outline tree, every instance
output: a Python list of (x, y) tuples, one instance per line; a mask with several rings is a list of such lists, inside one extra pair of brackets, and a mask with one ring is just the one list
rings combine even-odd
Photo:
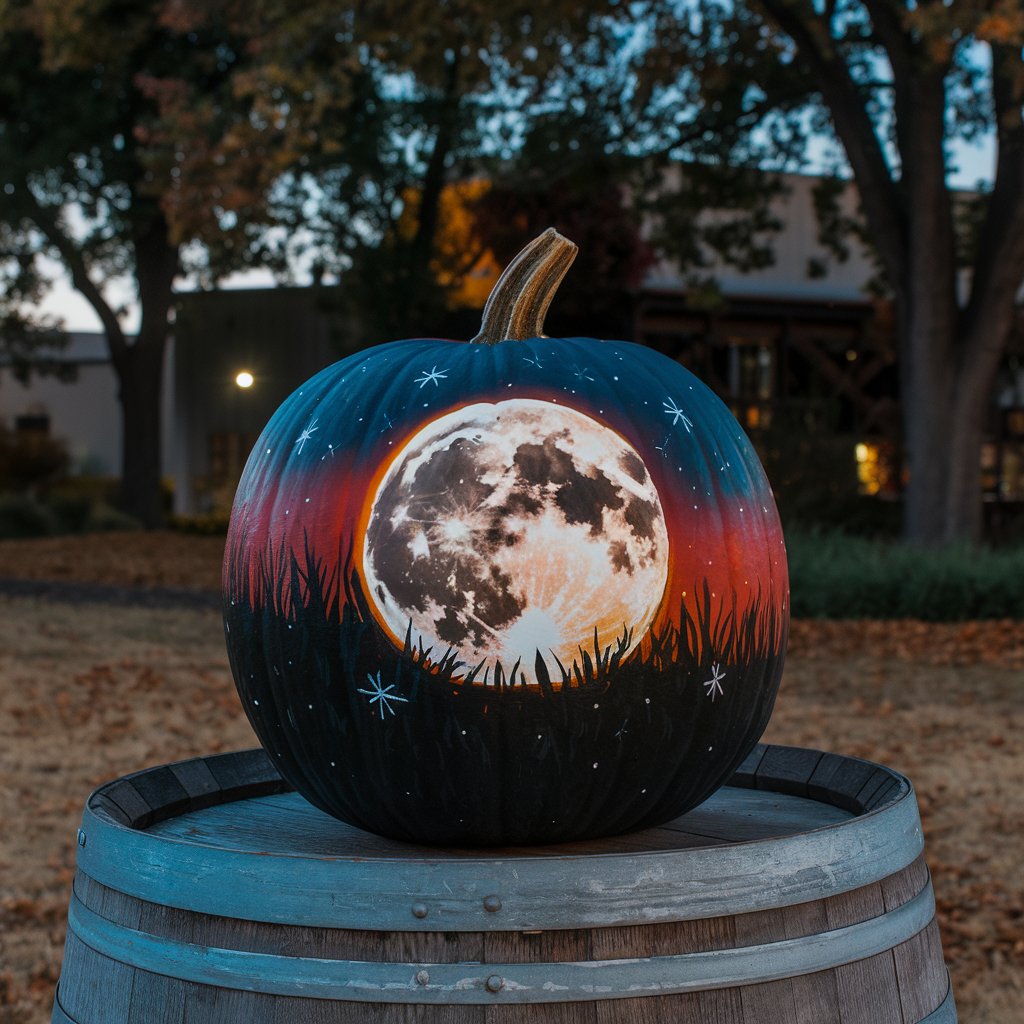
[[(345, 316), (355, 340), (398, 337), (424, 331), (444, 316), (446, 303), (481, 256), (479, 245), (459, 254), (442, 237), (451, 185), (472, 180), (496, 181), (528, 157), (523, 139), (544, 109), (565, 107), (568, 98), (554, 98), (551, 85), (571, 61), (571, 51), (592, 36), (594, 25), (618, 7), (610, 0), (588, 7), (572, 0), (491, 6), (456, 0), (440, 4), (427, 0), (381, 1), (354, 8), (321, 2), (282, 1), (233, 9), (239, 30), (254, 40), (255, 62), (241, 82), (258, 116), (235, 130), (226, 145), (245, 148), (269, 130), (279, 137), (273, 148), (285, 158), (264, 164), (264, 183), (276, 221), (288, 229), (279, 236), (294, 262), (306, 262), (317, 271), (344, 275)], [(398, 22), (411, 26), (409, 32), (395, 32)]]
[[(204, 140), (223, 137), (226, 122), (240, 115), (230, 84), (244, 54), (240, 42), (215, 21), (172, 0), (125, 5), (114, 0), (16, 0), (0, 7), (0, 276), (6, 286), (0, 299), (0, 337), (30, 355), (33, 341), (50, 339), (60, 324), (41, 322), (31, 307), (52, 281), (44, 258), (56, 259), (99, 318), (118, 381), (123, 425), (123, 508), (150, 528), (161, 523), (160, 434), (161, 381), (176, 277), (185, 270), (217, 271), (242, 260), (252, 246), (240, 222), (192, 219), (191, 210), (209, 208), (223, 190), (223, 177), (198, 175)], [(111, 285), (124, 278), (131, 279), (142, 318), (137, 335), (130, 337)], [(217, 242), (211, 249), (189, 245), (205, 233)], [(233, 170), (242, 179), (244, 166)]]
[(477, 237), (484, 240), (501, 268), (508, 265), (526, 241), (535, 237), (548, 227), (554, 227), (580, 246), (571, 272), (559, 288), (557, 308), (552, 310), (549, 318), (556, 334), (559, 321), (568, 316), (585, 332), (589, 323), (604, 336), (625, 337), (632, 331), (632, 305), (629, 295), (639, 287), (655, 253), (641, 234), (639, 222), (625, 200), (622, 169), (592, 164), (584, 173), (577, 169), (537, 180), (529, 164), (516, 177), (509, 174), (481, 196), (474, 211), (474, 226)]
[[(812, 138), (833, 133), (859, 194), (865, 235), (874, 250), (896, 314), (907, 469), (904, 530), (908, 540), (931, 545), (979, 537), (981, 523), (980, 452), (994, 379), (1014, 323), (1016, 295), (1024, 278), (1024, 88), (1024, 10), (1013, 0), (992, 3), (882, 0), (746, 0), (742, 2), (656, 2), (648, 10), (649, 24), (656, 26), (646, 87), (678, 99), (662, 109), (673, 117), (715, 115), (724, 98), (740, 96), (740, 108), (760, 115), (750, 136), (762, 165), (793, 166)], [(958, 198), (949, 186), (953, 139), (974, 139), (992, 131), (999, 147), (994, 180), (978, 194), (972, 231), (959, 231)]]

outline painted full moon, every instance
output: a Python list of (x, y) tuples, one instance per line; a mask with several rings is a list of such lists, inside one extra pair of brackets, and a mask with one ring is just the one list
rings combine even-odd
[[(545, 400), (516, 399), (465, 406), (427, 424), (397, 453), (372, 497), (361, 551), (364, 575), (377, 618), (400, 647), (410, 634), (414, 644), (432, 648), (435, 662), (454, 649), (467, 671), (500, 662), (507, 677), (516, 663), (529, 684), (534, 682), (535, 657), (554, 655), (568, 671), (584, 650), (593, 653), (595, 629), (602, 652), (628, 633), (632, 650), (648, 629), (662, 600), (668, 575), (668, 536), (662, 504), (642, 458), (622, 436), (586, 414)], [(549, 660), (554, 679), (561, 675)]]

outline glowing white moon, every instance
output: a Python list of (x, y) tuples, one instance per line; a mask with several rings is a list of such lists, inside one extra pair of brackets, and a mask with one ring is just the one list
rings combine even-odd
[(425, 425), (397, 454), (374, 495), (363, 542), (363, 573), (380, 619), (400, 644), (411, 627), (413, 642), (432, 648), (435, 662), (453, 647), (468, 668), (500, 661), (507, 676), (515, 662), (531, 682), (538, 650), (545, 658), (555, 679), (559, 674), (549, 655), (554, 654), (568, 670), (581, 649), (593, 652), (595, 627), (602, 650), (630, 629), (634, 647), (649, 626), (662, 599), (668, 573), (668, 536), (662, 504), (641, 457), (620, 435), (584, 413), (541, 400), (519, 399), (466, 406)]

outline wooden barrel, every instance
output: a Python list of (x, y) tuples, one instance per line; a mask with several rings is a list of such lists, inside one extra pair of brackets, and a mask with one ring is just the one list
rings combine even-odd
[(664, 826), (600, 841), (487, 851), (417, 847), (371, 835), (327, 817), (288, 789), (261, 750), (223, 755), (151, 769), (104, 786), (89, 798), (81, 830), (65, 955), (52, 1020), (64, 1024), (223, 1024), (230, 1022), (486, 1024), (677, 1024), (682, 1021), (756, 1024), (947, 1024), (957, 1017), (940, 946), (916, 800), (907, 778), (870, 762), (804, 749), (760, 745), (726, 787), (700, 807)]

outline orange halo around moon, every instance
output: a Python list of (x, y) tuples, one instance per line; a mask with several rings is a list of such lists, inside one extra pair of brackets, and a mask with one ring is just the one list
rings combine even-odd
[(363, 573), (373, 614), (399, 647), (411, 628), (412, 642), (433, 648), (434, 661), (453, 648), (467, 668), (500, 662), (507, 674), (517, 661), (528, 682), (533, 682), (534, 657), (554, 655), (568, 670), (583, 650), (593, 652), (595, 628), (602, 651), (628, 631), (631, 649), (637, 645), (657, 614), (668, 578), (669, 539), (660, 497), (640, 456), (620, 434), (580, 411), (535, 398), (468, 405), (430, 421), (407, 440), (372, 486), (360, 540)]

